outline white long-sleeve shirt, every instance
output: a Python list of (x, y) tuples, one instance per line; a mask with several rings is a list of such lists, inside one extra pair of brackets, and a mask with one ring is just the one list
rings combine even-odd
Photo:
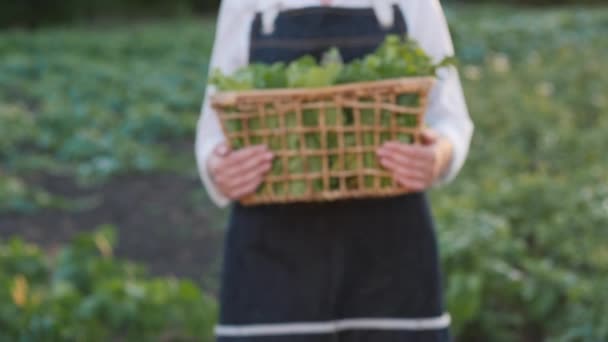
[[(250, 30), (256, 13), (263, 12), (264, 31), (272, 31), (273, 21), (280, 10), (294, 9), (321, 5), (321, 0), (223, 0), (221, 5), (209, 70), (217, 68), (228, 74), (248, 64)], [(429, 106), (426, 117), (427, 124), (450, 141), (453, 148), (453, 156), (446, 172), (434, 185), (438, 186), (451, 182), (458, 174), (467, 157), (474, 127), (469, 115), (457, 70), (452, 67), (440, 70), (439, 79), (430, 94)], [(454, 55), (453, 43), (442, 8), (438, 0), (333, 0), (329, 6), (355, 8), (374, 8), (380, 23), (387, 24), (392, 19), (391, 4), (398, 4), (407, 23), (409, 38), (416, 40), (425, 52), (437, 62), (445, 57)], [(216, 90), (212, 87), (207, 87), (198, 124), (195, 146), (196, 158), (201, 178), (211, 198), (218, 207), (226, 207), (231, 201), (217, 189), (210, 176), (207, 166), (207, 160), (217, 144), (225, 140), (216, 114), (210, 105), (210, 96)]]

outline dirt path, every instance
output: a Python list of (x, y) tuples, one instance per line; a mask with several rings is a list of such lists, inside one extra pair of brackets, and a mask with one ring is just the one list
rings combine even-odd
[(80, 188), (68, 179), (44, 176), (36, 181), (53, 193), (73, 199), (81, 199), (94, 202), (91, 208), (76, 212), (53, 210), (44, 211), (31, 215), (0, 215), (0, 238), (19, 236), (52, 250), (79, 232), (92, 230), (103, 224), (116, 225), (119, 242), (116, 252), (118, 256), (145, 263), (153, 274), (188, 277), (200, 283), (209, 290), (215, 291), (217, 287), (217, 273), (219, 268), (222, 237), (223, 213), (215, 210), (204, 197), (200, 181), (175, 175), (161, 174), (120, 177), (100, 187), (85, 189)]

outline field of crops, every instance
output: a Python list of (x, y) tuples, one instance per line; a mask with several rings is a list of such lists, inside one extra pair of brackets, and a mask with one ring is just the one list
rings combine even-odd
[[(608, 341), (608, 180), (606, 147), (608, 127), (608, 8), (578, 9), (532, 9), (485, 7), (461, 7), (448, 9), (465, 89), (476, 129), (469, 160), (457, 182), (431, 193), (439, 232), (449, 308), (454, 318), (454, 332), (464, 341)], [(0, 233), (2, 237), (17, 236), (38, 243), (51, 255), (78, 232), (92, 230), (103, 224), (115, 225), (119, 242), (115, 254), (146, 263), (154, 274), (190, 277), (212, 295), (217, 289), (217, 274), (225, 213), (212, 207), (197, 178), (192, 148), (195, 128), (201, 103), (213, 33), (213, 19), (192, 19), (161, 22), (43, 30), (35, 32), (0, 31)], [(16, 323), (11, 321), (24, 306), (14, 302), (27, 274), (42, 289), (45, 279), (30, 268), (40, 264), (18, 248), (0, 248), (0, 326), (32, 328), (45, 322), (32, 309), (29, 321)], [(96, 329), (112, 327), (111, 319), (102, 313), (91, 316)], [(129, 332), (129, 319), (116, 326)], [(129, 275), (119, 270), (115, 279), (129, 279)], [(95, 244), (102, 258), (105, 244)], [(41, 311), (48, 320), (58, 313)], [(175, 304), (179, 313), (191, 310)], [(131, 293), (122, 288), (110, 293)], [(108, 301), (109, 309), (121, 301)], [(77, 281), (65, 276), (66, 283)]]

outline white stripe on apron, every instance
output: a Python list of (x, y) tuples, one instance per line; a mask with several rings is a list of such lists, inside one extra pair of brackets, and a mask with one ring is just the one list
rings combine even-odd
[(264, 336), (291, 335), (330, 334), (353, 330), (384, 330), (407, 331), (438, 330), (445, 329), (449, 327), (451, 320), (450, 315), (447, 313), (439, 317), (431, 318), (407, 319), (374, 318), (346, 319), (326, 322), (306, 323), (291, 323), (269, 324), (247, 325), (221, 325), (217, 327), (215, 332), (217, 336), (224, 337), (241, 337)]

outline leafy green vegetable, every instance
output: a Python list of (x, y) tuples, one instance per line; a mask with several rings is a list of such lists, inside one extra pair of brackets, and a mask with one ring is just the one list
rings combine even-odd
[(434, 76), (439, 68), (448, 66), (456, 63), (455, 57), (448, 57), (436, 64), (414, 40), (396, 35), (389, 35), (375, 52), (345, 64), (343, 62), (338, 49), (334, 48), (327, 51), (319, 63), (310, 55), (303, 56), (286, 65), (280, 62), (270, 65), (255, 63), (239, 69), (229, 76), (225, 75), (218, 68), (212, 71), (209, 83), (216, 86), (220, 91), (237, 91), (255, 89), (293, 88), (307, 88), (328, 86), (338, 84), (412, 76)]
[[(369, 81), (407, 76), (434, 75), (438, 67), (450, 64), (451, 60), (445, 60), (436, 65), (414, 41), (391, 34), (375, 52), (360, 59), (344, 64), (338, 50), (334, 48), (328, 50), (318, 63), (310, 54), (303, 56), (287, 64), (277, 63), (271, 65), (255, 64), (239, 69), (232, 76), (225, 76), (216, 69), (209, 81), (221, 90), (238, 91), (252, 89), (293, 88), (314, 88), (352, 82)], [(371, 108), (358, 109), (344, 106), (341, 110), (330, 108), (325, 110), (325, 124), (328, 128), (325, 148), (330, 151), (339, 149), (356, 147), (359, 138), (353, 133), (334, 129), (338, 127), (345, 128), (351, 127), (357, 122), (373, 128), (378, 123), (382, 128), (379, 134), (381, 143), (394, 138), (406, 143), (413, 143), (413, 136), (408, 133), (399, 133), (394, 137), (389, 133), (392, 124), (402, 127), (415, 127), (417, 123), (416, 118), (410, 114), (395, 113), (382, 108), (379, 118), (380, 122), (376, 123), (376, 111)], [(317, 151), (322, 148), (321, 133), (306, 133), (302, 141), (300, 132), (291, 129), (299, 127), (318, 127), (321, 122), (321, 113), (319, 109), (304, 109), (300, 114), (294, 111), (287, 113), (285, 118), (286, 140), (286, 149), (294, 151)], [(327, 161), (331, 171), (355, 171), (361, 166), (368, 169), (378, 169), (379, 165), (374, 152), (366, 152), (362, 157), (363, 165), (359, 165), (359, 153), (349, 152), (341, 157), (330, 156)], [(289, 158), (287, 170), (290, 174), (299, 175), (306, 173), (318, 174), (322, 169), (323, 161), (322, 157), (299, 156)], [(303, 180), (289, 181), (287, 192), (292, 196), (302, 196), (308, 192), (308, 182)], [(374, 186), (373, 177), (367, 177), (362, 185), (358, 177), (348, 177), (345, 181), (346, 189), (358, 189), (363, 186)], [(251, 144), (263, 143), (256, 135), (254, 131), (264, 128), (261, 121), (257, 119), (248, 123)], [(420, 104), (418, 95), (403, 95), (398, 97), (397, 104), (408, 107), (416, 107)], [(364, 146), (373, 146), (375, 141), (374, 132), (362, 133), (361, 141)], [(323, 190), (323, 179), (314, 179), (312, 183), (313, 192)], [(238, 132), (243, 128), (240, 122), (233, 122), (228, 128), (229, 132)], [(332, 178), (330, 182), (330, 189), (339, 189), (340, 181)], [(277, 150), (281, 145), (281, 141), (270, 141), (270, 149)], [(234, 148), (239, 148), (243, 146), (242, 138), (233, 139)], [(271, 189), (264, 183), (257, 193), (266, 193)], [(276, 119), (274, 123), (266, 122), (267, 128), (279, 128)], [(279, 173), (283, 169), (275, 162), (272, 173)], [(391, 186), (391, 180), (382, 180), (382, 186)], [(373, 103), (375, 99), (362, 98), (358, 101)]]
[(341, 64), (332, 62), (324, 65), (318, 65), (312, 56), (304, 56), (289, 65), (286, 73), (287, 77), (287, 85), (291, 88), (305, 88), (329, 86), (335, 84), (336, 80), (339, 75), (342, 68)]
[(287, 86), (287, 76), (284, 63), (279, 62), (271, 65), (256, 63), (250, 65), (246, 68), (241, 68), (234, 73), (229, 77), (226, 76), (218, 69), (213, 70), (210, 76), (210, 83), (215, 85), (218, 89), (222, 90), (239, 91), (255, 89), (283, 88)]

